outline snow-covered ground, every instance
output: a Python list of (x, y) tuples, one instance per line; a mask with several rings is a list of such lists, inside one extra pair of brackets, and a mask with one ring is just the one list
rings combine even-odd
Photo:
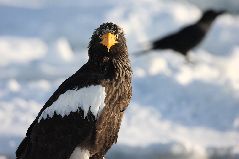
[[(133, 83), (133, 99), (123, 121), (119, 136), (118, 144), (112, 148), (108, 154), (109, 158), (166, 158), (175, 158), (205, 159), (212, 158), (239, 159), (239, 35), (239, 15), (225, 14), (217, 19), (204, 42), (196, 49), (190, 52), (193, 64), (187, 64), (181, 56), (169, 50), (155, 52), (138, 58), (131, 57), (134, 74)], [(40, 109), (61, 82), (82, 66), (87, 60), (87, 44), (92, 33), (102, 22), (111, 21), (121, 25), (125, 30), (130, 54), (143, 48), (142, 44), (149, 40), (165, 35), (197, 20), (201, 14), (200, 9), (195, 5), (173, 1), (141, 0), (129, 0), (119, 1), (105, 0), (100, 2), (84, 0), (58, 1), (0, 0), (0, 155), (13, 157), (15, 150), (26, 131)], [(229, 2), (238, 5), (237, 0)]]

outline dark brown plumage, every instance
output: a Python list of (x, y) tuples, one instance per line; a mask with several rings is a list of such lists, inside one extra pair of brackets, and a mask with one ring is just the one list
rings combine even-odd
[[(63, 82), (46, 103), (43, 107), (34, 121), (28, 129), (26, 136), (16, 151), (16, 155), (18, 159), (65, 159), (74, 158), (73, 153), (77, 146), (82, 150), (87, 150), (89, 153), (90, 159), (102, 159), (113, 143), (116, 143), (120, 126), (124, 111), (127, 107), (130, 101), (132, 95), (131, 80), (131, 68), (127, 50), (126, 42), (122, 29), (112, 23), (103, 23), (93, 34), (89, 46), (89, 61), (84, 65), (74, 74), (69, 78)], [(72, 111), (68, 114), (64, 116), (58, 112), (56, 103), (67, 97), (69, 97), (65, 95), (73, 90), (77, 92), (79, 90), (87, 89), (91, 86), (99, 86), (105, 90), (104, 106), (102, 110), (98, 109), (98, 115), (94, 115), (93, 106), (89, 104), (89, 109), (86, 113), (82, 106), (77, 109), (77, 111)], [(88, 157), (79, 156), (79, 159), (84, 159)], [(55, 110), (53, 114), (49, 113), (51, 109)], [(48, 113), (46, 118), (43, 117), (44, 113)], [(62, 107), (62, 103), (59, 104), (59, 108)], [(89, 98), (97, 99), (94, 96)], [(65, 107), (69, 107), (66, 103)], [(84, 117), (84, 113), (88, 114)], [(87, 156), (87, 152), (83, 154)]]

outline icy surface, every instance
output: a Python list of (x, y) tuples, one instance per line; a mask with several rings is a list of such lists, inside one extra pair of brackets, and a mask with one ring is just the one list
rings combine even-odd
[[(0, 0), (0, 97), (0, 155), (13, 156), (14, 152), (20, 141), (44, 104), (60, 84), (83, 65), (87, 60), (87, 45), (94, 30), (103, 22), (110, 21), (117, 23), (124, 29), (130, 54), (144, 48), (145, 42), (163, 36), (195, 21), (200, 17), (201, 12), (197, 5), (186, 3), (182, 4), (177, 1), (135, 0), (112, 1), (107, 0), (99, 2), (84, 0), (56, 1)], [(239, 49), (239, 15), (225, 14), (217, 19), (206, 38), (200, 46), (190, 52), (193, 64), (186, 63), (183, 57), (170, 50), (159, 51), (137, 58), (131, 57), (134, 74), (133, 81), (133, 98), (122, 124), (118, 141), (119, 147), (111, 149), (110, 156), (118, 152), (127, 154), (124, 158), (155, 158), (155, 155), (162, 157), (168, 153), (176, 158), (205, 159), (215, 156), (223, 158), (238, 158), (239, 154)], [(236, 1), (227, 1), (228, 5), (237, 5)], [(223, 6), (222, 0), (214, 4)]]
[(50, 106), (45, 109), (42, 113), (38, 120), (39, 123), (41, 119), (43, 119), (52, 118), (54, 114), (55, 113), (62, 116), (62, 117), (67, 116), (72, 112), (76, 112), (81, 108), (84, 112), (84, 117), (86, 116), (89, 111), (91, 111), (94, 116), (97, 117), (101, 112), (105, 105), (104, 101), (106, 93), (105, 92), (105, 88), (99, 85), (95, 85), (87, 87), (84, 87), (78, 90), (79, 89), (73, 90), (69, 90), (59, 96), (57, 100)]

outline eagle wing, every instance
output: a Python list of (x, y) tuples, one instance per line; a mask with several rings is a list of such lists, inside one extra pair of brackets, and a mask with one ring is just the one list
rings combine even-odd
[[(64, 159), (69, 158), (73, 150), (78, 146), (84, 147), (89, 144), (94, 137), (95, 125), (96, 119), (95, 114), (89, 111), (88, 113), (84, 112), (84, 106), (74, 111), (67, 111), (65, 116), (63, 112), (59, 112), (52, 110), (51, 114), (50, 111), (53, 106), (58, 107), (57, 100), (63, 100), (61, 96), (69, 91), (79, 90), (85, 87), (93, 85), (99, 85), (101, 80), (104, 79), (104, 75), (96, 73), (98, 68), (93, 68), (91, 64), (86, 63), (84, 66), (73, 75), (62, 83), (42, 108), (37, 117), (30, 126), (25, 137), (19, 146), (16, 152), (17, 158), (22, 159), (33, 159), (31, 158), (38, 159), (55, 159)], [(64, 107), (70, 107), (67, 105), (61, 105)], [(48, 113), (47, 116), (43, 116), (44, 113)], [(96, 98), (92, 100), (99, 100)], [(71, 98), (69, 102), (73, 101)], [(82, 103), (84, 104), (84, 100)], [(75, 106), (73, 104), (71, 106)]]

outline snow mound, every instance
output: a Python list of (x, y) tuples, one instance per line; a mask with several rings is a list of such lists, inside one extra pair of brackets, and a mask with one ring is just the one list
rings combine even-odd
[(4, 66), (15, 63), (26, 63), (29, 61), (30, 61), (42, 58), (46, 52), (47, 51), (47, 47), (45, 43), (40, 40), (36, 38), (25, 38), (7, 37), (0, 37), (0, 57), (1, 55), (0, 62), (0, 66)]

